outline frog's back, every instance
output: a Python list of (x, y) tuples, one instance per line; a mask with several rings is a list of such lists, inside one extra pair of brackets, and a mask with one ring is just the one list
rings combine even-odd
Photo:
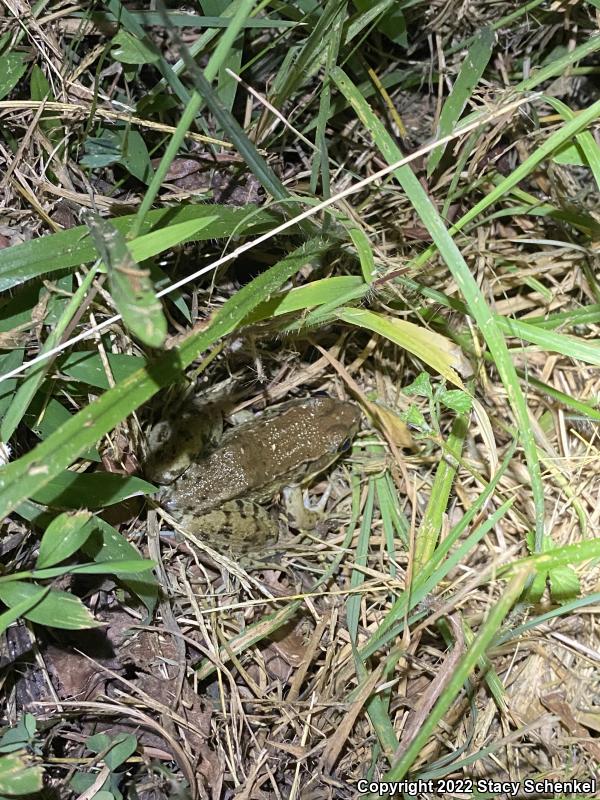
[(338, 454), (348, 447), (358, 427), (359, 413), (356, 406), (327, 397), (318, 397), (285, 404), (272, 412), (267, 412), (257, 419), (233, 429), (225, 435), (219, 448), (191, 466), (187, 471), (171, 488), (167, 505), (171, 509), (201, 513), (230, 500), (243, 497), (258, 499), (268, 499), (285, 485), (302, 482), (319, 473), (335, 460)]

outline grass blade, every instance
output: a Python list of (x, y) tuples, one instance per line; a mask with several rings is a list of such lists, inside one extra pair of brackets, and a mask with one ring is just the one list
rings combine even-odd
[[(148, 213), (139, 233), (159, 237), (152, 252), (142, 255), (133, 247), (134, 255), (139, 261), (184, 241), (197, 241), (228, 237), (232, 235), (248, 235), (266, 232), (280, 221), (280, 217), (272, 211), (260, 210), (251, 205), (241, 209), (217, 205), (191, 205), (153, 210)], [(72, 268), (96, 259), (96, 252), (87, 226), (83, 225), (0, 250), (0, 291), (5, 291), (24, 282), (54, 271)], [(113, 219), (112, 223), (118, 231), (125, 235), (129, 233), (135, 218), (135, 214)], [(169, 233), (171, 226), (188, 224), (188, 228), (177, 233), (186, 235), (176, 243)], [(160, 240), (164, 236), (163, 248)]]
[[(474, 40), (470, 45), (451, 92), (445, 102), (440, 115), (437, 136), (441, 138), (451, 133), (460, 118), (467, 102), (482, 76), (491, 56), (495, 37), (493, 30), (488, 27), (478, 32)], [(427, 168), (427, 175), (431, 176), (442, 158), (445, 148), (439, 147), (432, 151), (428, 159)]]

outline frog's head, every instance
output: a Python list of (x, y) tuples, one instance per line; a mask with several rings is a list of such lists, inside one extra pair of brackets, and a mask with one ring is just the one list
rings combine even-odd
[[(358, 407), (352, 403), (337, 400), (327, 396), (317, 396), (307, 402), (307, 411), (310, 415), (311, 420), (310, 443), (306, 442), (307, 455), (304, 475), (301, 481), (306, 482), (324, 470), (345, 452), (349, 451), (360, 424), (360, 412)], [(312, 458), (307, 454), (311, 451)]]

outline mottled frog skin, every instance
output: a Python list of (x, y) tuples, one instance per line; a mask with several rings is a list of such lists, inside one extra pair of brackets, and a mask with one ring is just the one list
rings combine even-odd
[[(173, 479), (173, 475), (183, 465), (185, 471), (160, 493), (160, 502), (186, 530), (198, 536), (215, 549), (233, 556), (260, 551), (277, 540), (279, 529), (277, 521), (260, 503), (269, 502), (286, 487), (303, 485), (331, 465), (341, 453), (348, 449), (358, 429), (360, 418), (359, 410), (354, 404), (323, 396), (302, 400), (294, 400), (267, 411), (255, 419), (227, 431), (218, 445), (206, 455), (190, 458), (199, 441), (190, 430), (193, 420), (178, 425), (182, 432), (182, 445), (187, 455), (178, 463), (176, 442), (177, 436), (170, 435), (165, 461), (167, 468), (163, 483)], [(159, 448), (154, 444), (151, 478), (160, 482)], [(214, 436), (204, 414), (203, 433), (199, 438), (208, 442)]]

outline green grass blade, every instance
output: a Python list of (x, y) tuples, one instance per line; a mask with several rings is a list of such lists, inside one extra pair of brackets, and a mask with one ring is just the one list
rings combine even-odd
[(399, 760), (381, 780), (393, 780), (399, 780), (404, 777), (440, 721), (462, 689), (463, 685), (487, 650), (507, 615), (520, 595), (530, 575), (531, 570), (522, 567), (507, 587), (504, 593), (490, 611), (476, 638), (463, 657), (452, 675), (448, 684), (406, 751)]
[(551, 59), (549, 63), (544, 67), (533, 71), (531, 76), (517, 84), (514, 88), (517, 91), (530, 91), (551, 78), (565, 74), (570, 67), (577, 62), (588, 57), (592, 54), (600, 49), (600, 35), (596, 35), (568, 52), (563, 56)]
[[(375, 487), (374, 481), (370, 480), (369, 484), (366, 503), (364, 508), (358, 540), (354, 558), (354, 562), (357, 567), (365, 567), (367, 563), (369, 542), (373, 518)], [(358, 589), (365, 580), (364, 570), (354, 568), (352, 572), (350, 583), (351, 593), (346, 603), (347, 628), (352, 642), (356, 643), (357, 639), (362, 599), (360, 593), (351, 591)]]
[(407, 321), (377, 313), (365, 309), (345, 308), (338, 312), (337, 316), (342, 320), (354, 326), (365, 328), (381, 335), (412, 353), (449, 381), (460, 388), (464, 388), (461, 379), (454, 369), (457, 365), (453, 349), (446, 338), (440, 335)]
[(449, 552), (492, 496), (506, 471), (514, 454), (515, 444), (512, 445), (496, 473), (461, 519), (439, 545), (433, 555), (416, 578), (416, 583), (412, 588), (410, 598), (406, 591), (395, 601), (376, 631), (368, 645), (362, 648), (365, 657), (374, 652), (387, 641), (389, 634), (396, 635), (393, 628), (404, 615), (409, 607), (413, 608), (427, 593), (432, 591), (440, 580), (451, 570), (504, 515), (511, 508), (512, 502), (506, 502), (492, 514), (474, 531), (469, 534), (464, 542), (448, 557)]
[[(175, 27), (212, 28), (219, 29), (227, 28), (230, 23), (230, 18), (225, 16), (210, 16), (186, 12), (179, 13), (167, 11), (166, 15), (169, 25)], [(242, 24), (242, 29), (287, 29), (297, 27), (298, 23), (292, 20), (287, 20), (264, 17), (256, 19), (246, 19)], [(162, 25), (164, 21), (164, 16), (158, 12), (145, 11), (131, 11), (130, 14), (132, 18), (141, 23), (149, 26), (156, 25)]]
[[(405, 615), (416, 608), (427, 597), (431, 595), (439, 583), (466, 558), (466, 557), (506, 514), (514, 503), (510, 500), (502, 504), (460, 543), (458, 547), (445, 558), (450, 547), (445, 540), (439, 545), (432, 558), (425, 566), (423, 572), (416, 576), (410, 592), (403, 591), (394, 602), (370, 640), (361, 649), (361, 656), (368, 657), (400, 635), (405, 626)], [(453, 529), (451, 541), (455, 544), (457, 537), (457, 531)]]
[[(443, 106), (438, 125), (437, 136), (442, 138), (450, 134), (459, 120), (469, 98), (472, 94), (482, 76), (492, 54), (495, 38), (495, 34), (491, 28), (487, 27), (479, 31), (470, 45), (452, 89)], [(439, 163), (446, 148), (442, 146), (431, 151), (427, 164), (427, 172), (428, 178), (432, 175)]]
[(326, 52), (325, 48), (336, 22), (346, 8), (346, 0), (327, 0), (325, 6), (319, 15), (309, 36), (299, 50), (289, 70), (279, 76), (274, 85), (272, 102), (279, 110), (298, 87), (304, 84), (322, 63)]
[(510, 335), (520, 338), (527, 342), (537, 345), (545, 350), (559, 353), (596, 366), (600, 366), (600, 343), (565, 334), (547, 330), (523, 321), (496, 317), (500, 328)]
[[(190, 55), (188, 49), (182, 46), (181, 53), (198, 93), (204, 100), (220, 126), (244, 160), (248, 167), (266, 190), (271, 194), (274, 199), (282, 201), (290, 199), (290, 194), (270, 167), (237, 121), (222, 104), (217, 94), (212, 88), (209, 82)], [(310, 223), (304, 226), (305, 230), (312, 231), (314, 226)]]
[(413, 567), (413, 575), (417, 576), (422, 574), (425, 565), (432, 557), (438, 541), (451, 490), (457, 470), (468, 428), (466, 416), (458, 416), (455, 420), (444, 450), (445, 457), (440, 460), (433, 482), (429, 499), (419, 527), (415, 536), (415, 545)]
[[(106, 6), (120, 25), (147, 46), (154, 49), (153, 44), (143, 28), (129, 10), (124, 7), (120, 0), (106, 0)], [(164, 79), (183, 104), (187, 106), (190, 100), (190, 94), (169, 63), (160, 53), (159, 57), (155, 65), (163, 76)]]
[[(593, 174), (596, 182), (597, 187), (600, 191), (600, 149), (593, 136), (590, 131), (585, 131), (576, 135), (575, 138), (582, 151)], [(544, 99), (566, 120), (572, 120), (576, 116), (570, 108), (564, 103), (556, 98), (549, 96), (544, 96)]]
[(600, 539), (595, 538), (577, 542), (530, 556), (516, 561), (501, 568), (500, 574), (511, 576), (524, 566), (530, 566), (541, 573), (547, 573), (554, 569), (600, 558)]
[[(218, 205), (191, 205), (153, 210), (148, 213), (140, 233), (158, 237), (158, 242), (143, 255), (134, 249), (140, 245), (132, 245), (134, 256), (141, 260), (185, 241), (197, 241), (228, 237), (234, 234), (245, 235), (264, 233), (281, 221), (280, 216), (269, 210), (258, 210), (253, 204), (241, 209)], [(74, 228), (45, 236), (0, 250), (0, 291), (5, 291), (24, 282), (54, 271), (72, 268), (96, 259), (96, 252), (87, 227), (83, 225)], [(135, 218), (135, 214), (112, 219), (114, 227), (124, 235), (129, 233)], [(181, 229), (177, 234), (178, 242), (169, 234), (170, 226), (189, 224), (189, 229)], [(188, 238), (180, 238), (187, 230)]]
[[(132, 238), (137, 238), (146, 215), (152, 206), (162, 186), (171, 165), (182, 145), (186, 134), (204, 102), (204, 98), (198, 92), (193, 92), (180, 119), (176, 129), (156, 171), (140, 206), (130, 233)], [(241, 29), (242, 24), (249, 14), (256, 0), (242, 0), (228, 27), (222, 35), (220, 40), (204, 71), (207, 82), (211, 82), (222, 65), (236, 37)]]
[[(448, 233), (452, 235), (461, 230), (509, 192), (528, 177), (539, 164), (550, 156), (564, 144), (586, 127), (600, 115), (600, 100), (584, 110), (573, 119), (569, 121), (560, 129), (549, 136), (547, 140), (541, 143), (531, 155), (514, 170), (511, 174), (501, 181), (449, 229)], [(430, 246), (414, 259), (410, 266), (416, 270), (428, 261), (435, 251), (437, 244), (434, 239), (435, 245)], [(600, 46), (600, 35), (598, 38)]]
[[(334, 276), (330, 278), (317, 279), (303, 286), (296, 287), (288, 291), (277, 294), (265, 302), (258, 305), (244, 322), (248, 324), (316, 306), (324, 306), (331, 303), (334, 309), (338, 307), (337, 299), (363, 295), (367, 287), (359, 276)], [(345, 298), (342, 302), (349, 302)]]
[[(544, 496), (539, 459), (534, 436), (531, 428), (526, 401), (521, 391), (517, 375), (501, 331), (466, 263), (432, 204), (410, 168), (404, 167), (394, 172), (431, 235), (434, 242), (452, 274), (465, 300), (469, 312), (474, 318), (485, 339), (506, 390), (519, 429), (528, 466), (535, 509), (535, 549), (540, 550), (544, 533), (545, 513)], [(402, 156), (395, 143), (344, 73), (339, 69), (332, 71), (332, 76), (368, 130), (388, 163), (393, 163)], [(523, 178), (532, 167), (533, 160), (537, 164), (542, 158), (540, 150), (547, 155), (582, 129), (600, 113), (600, 100), (552, 136), (501, 185), (506, 187), (505, 191), (516, 183), (515, 174), (521, 172)], [(486, 208), (491, 202), (490, 197), (496, 193), (501, 196), (497, 186), (484, 202)], [(471, 218), (478, 216), (471, 210)], [(422, 263), (421, 259), (416, 259), (415, 263)]]
[[(331, 116), (331, 81), (329, 75), (332, 68), (336, 65), (339, 54), (342, 34), (342, 19), (340, 14), (335, 20), (327, 46), (327, 53), (323, 86), (319, 99), (319, 109), (317, 117), (316, 142), (311, 170), (310, 191), (314, 196), (317, 189), (319, 171), (321, 174), (322, 197), (331, 197), (330, 185), (329, 156), (326, 132)], [(330, 221), (326, 216), (325, 225)]]

